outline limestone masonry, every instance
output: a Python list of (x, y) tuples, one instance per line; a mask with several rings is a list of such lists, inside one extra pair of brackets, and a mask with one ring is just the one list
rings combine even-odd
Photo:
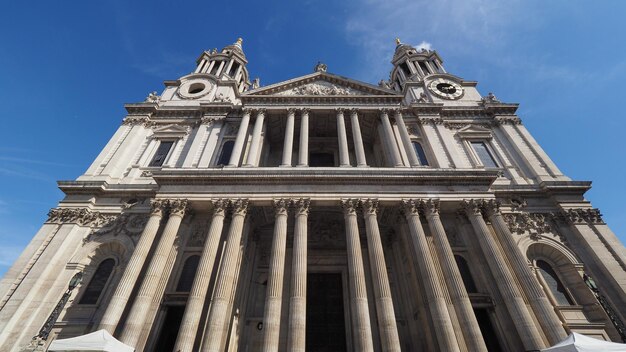
[(166, 83), (162, 93), (152, 92), (145, 101), (126, 105), (127, 117), (87, 171), (75, 180), (57, 182), (65, 196), (0, 283), (0, 351), (43, 351), (55, 339), (73, 337), (104, 329), (137, 351), (535, 351), (552, 345), (574, 332), (620, 343), (626, 338), (626, 250), (584, 196), (591, 183), (565, 177), (516, 116), (517, 104), (501, 102), (494, 94), (480, 95), (475, 83), (446, 72), (440, 54), (397, 42), (389, 80), (372, 85), (329, 73), (325, 64), (318, 63), (311, 74), (265, 86), (250, 78), (240, 38), (235, 44), (201, 53), (194, 72)]

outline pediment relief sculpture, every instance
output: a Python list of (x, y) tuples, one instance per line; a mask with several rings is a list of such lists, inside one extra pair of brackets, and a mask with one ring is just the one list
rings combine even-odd
[(295, 87), (287, 90), (276, 93), (276, 95), (282, 96), (299, 95), (326, 95), (330, 96), (335, 95), (365, 95), (366, 93), (349, 87), (341, 86), (329, 82), (323, 81), (314, 82)]

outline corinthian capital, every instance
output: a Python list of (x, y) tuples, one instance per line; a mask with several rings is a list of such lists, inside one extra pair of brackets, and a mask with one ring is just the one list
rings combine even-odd
[(379, 203), (377, 199), (362, 199), (360, 202), (364, 213), (367, 214), (376, 215), (378, 210)]
[(440, 204), (439, 199), (429, 199), (431, 198), (427, 199), (420, 200), (420, 206), (426, 215), (432, 215), (439, 214), (440, 208)]
[(356, 214), (356, 210), (358, 206), (358, 200), (356, 199), (343, 199), (339, 202), (341, 202), (341, 206), (344, 212), (344, 215), (349, 215)]
[(402, 213), (406, 216), (419, 215), (419, 202), (415, 200), (411, 199), (406, 199), (401, 201), (401, 209)]
[(232, 211), (233, 211), (233, 215), (240, 215), (245, 216), (247, 212), (249, 203), (248, 199), (236, 199), (231, 201)]
[(299, 198), (301, 199), (293, 200), (292, 203), (295, 208), (298, 215), (308, 215), (310, 208), (310, 199), (308, 198)]
[(493, 200), (483, 201), (483, 207), (486, 212), (488, 216), (494, 215), (500, 213), (500, 202), (492, 199)]
[(276, 215), (287, 215), (290, 202), (290, 200), (289, 199), (279, 198), (281, 199), (276, 199), (272, 200), (272, 205), (274, 209)]
[(213, 215), (219, 215), (224, 216), (228, 205), (228, 200), (222, 199), (215, 199), (217, 200), (212, 200), (211, 203), (213, 207)]
[(468, 216), (477, 215), (482, 215), (481, 209), (482, 210), (483, 201), (481, 200), (477, 200), (471, 199), (469, 200), (463, 200), (461, 204), (462, 207), (465, 211)]
[(150, 201), (151, 209), (150, 215), (156, 215), (161, 216), (163, 215), (163, 211), (167, 204), (167, 200), (155, 199)]
[(170, 215), (184, 216), (185, 213), (188, 209), (188, 200), (186, 199), (172, 199), (167, 202), (169, 203)]

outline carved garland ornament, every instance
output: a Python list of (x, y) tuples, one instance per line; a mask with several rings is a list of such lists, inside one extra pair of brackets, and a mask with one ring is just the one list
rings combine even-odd
[(548, 222), (546, 215), (538, 213), (529, 213), (523, 212), (521, 213), (503, 214), (503, 217), (511, 232), (521, 234), (529, 232), (532, 239), (539, 239), (541, 234), (546, 233), (551, 233), (553, 229), (551, 225)]
[(589, 208), (587, 209), (571, 209), (565, 210), (558, 214), (556, 214), (553, 216), (562, 218), (568, 222), (572, 224), (582, 224), (586, 223), (591, 224), (606, 224), (603, 220), (600, 211), (597, 209), (593, 209)]

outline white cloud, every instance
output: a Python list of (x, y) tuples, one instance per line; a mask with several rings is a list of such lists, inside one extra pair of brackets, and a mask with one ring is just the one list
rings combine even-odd
[(369, 81), (374, 81), (387, 76), (390, 69), (390, 61), (395, 47), (394, 38), (399, 37), (403, 43), (425, 45), (440, 51), (445, 50), (444, 56), (453, 52), (460, 53), (483, 51), (494, 51), (499, 47), (507, 45), (507, 29), (517, 26), (534, 27), (541, 20), (520, 9), (525, 2), (514, 0), (505, 2), (489, 0), (390, 0), (383, 2), (372, 0), (356, 0), (351, 3), (352, 10), (348, 16), (345, 29), (348, 40), (364, 50), (367, 68), (356, 74)]
[(428, 50), (432, 50), (432, 44), (428, 42), (424, 41), (423, 41), (415, 47), (419, 50), (423, 49)]

